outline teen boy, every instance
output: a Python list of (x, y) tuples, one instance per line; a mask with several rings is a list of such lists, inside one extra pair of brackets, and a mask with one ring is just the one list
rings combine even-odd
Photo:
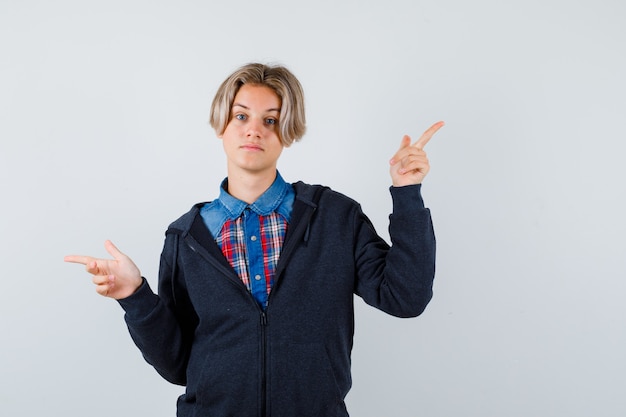
[(414, 145), (406, 135), (390, 163), (393, 205), (390, 223), (391, 248), (378, 236), (357, 202), (325, 187), (286, 183), (277, 171), (277, 161), (284, 147), (301, 138), (305, 130), (304, 98), (300, 83), (285, 67), (248, 64), (237, 70), (221, 84), (212, 105), (210, 122), (223, 144), (227, 160), (227, 178), (222, 182), (218, 200), (198, 204), (168, 227), (161, 257), (158, 296), (152, 290), (134, 263), (108, 240), (104, 245), (113, 259), (97, 259), (86, 256), (66, 256), (65, 261), (84, 264), (100, 294), (117, 299), (126, 312), (125, 319), (132, 337), (146, 359), (167, 381), (186, 386), (185, 394), (178, 399), (177, 416), (296, 417), (347, 416), (344, 399), (351, 386), (350, 359), (354, 330), (353, 293), (369, 304), (397, 317), (419, 316), (431, 299), (435, 265), (435, 241), (429, 210), (425, 208), (420, 192), (421, 183), (430, 168), (423, 148), (443, 123), (434, 124)]

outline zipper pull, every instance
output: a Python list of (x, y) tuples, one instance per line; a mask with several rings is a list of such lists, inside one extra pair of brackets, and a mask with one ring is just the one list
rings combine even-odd
[(261, 312), (261, 316), (260, 317), (262, 326), (266, 326), (267, 324), (267, 317), (265, 313), (266, 312)]

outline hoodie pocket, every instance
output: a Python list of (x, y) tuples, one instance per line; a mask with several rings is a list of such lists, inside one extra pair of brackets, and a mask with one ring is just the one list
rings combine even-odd
[(326, 349), (322, 343), (300, 344), (283, 344), (274, 348), (271, 355), (270, 382), (270, 404), (272, 417), (336, 417), (348, 415), (339, 389), (334, 371)]
[(241, 417), (256, 416), (259, 409), (260, 385), (259, 353), (255, 346), (234, 346), (234, 347), (209, 353), (205, 358), (195, 389), (189, 391), (195, 401), (196, 415), (213, 415), (227, 417)]

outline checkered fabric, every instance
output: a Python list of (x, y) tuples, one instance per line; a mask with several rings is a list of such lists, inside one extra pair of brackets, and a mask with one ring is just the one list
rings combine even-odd
[[(247, 214), (243, 214), (234, 220), (226, 220), (216, 240), (223, 254), (248, 289), (264, 307), (267, 302), (267, 297), (270, 293), (274, 282), (274, 275), (288, 225), (286, 219), (275, 212), (265, 216), (259, 215), (249, 211)], [(258, 297), (255, 293), (255, 285), (264, 285), (265, 294)], [(253, 216), (246, 220), (245, 216)], [(254, 232), (258, 230), (258, 237)], [(254, 222), (250, 228), (250, 222)]]

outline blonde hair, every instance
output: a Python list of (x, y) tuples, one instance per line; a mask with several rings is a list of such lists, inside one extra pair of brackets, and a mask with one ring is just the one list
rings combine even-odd
[(286, 68), (282, 66), (273, 66), (257, 63), (250, 63), (241, 67), (230, 75), (220, 86), (213, 100), (210, 115), (210, 124), (215, 130), (218, 136), (223, 134), (231, 118), (231, 111), (234, 99), (241, 86), (245, 84), (261, 85), (269, 87), (277, 94), (281, 101), (281, 107), (278, 125), (278, 131), (279, 137), (284, 146), (288, 147), (295, 141), (300, 140), (306, 131), (306, 124), (304, 104), (304, 94), (301, 84), (293, 74)]

